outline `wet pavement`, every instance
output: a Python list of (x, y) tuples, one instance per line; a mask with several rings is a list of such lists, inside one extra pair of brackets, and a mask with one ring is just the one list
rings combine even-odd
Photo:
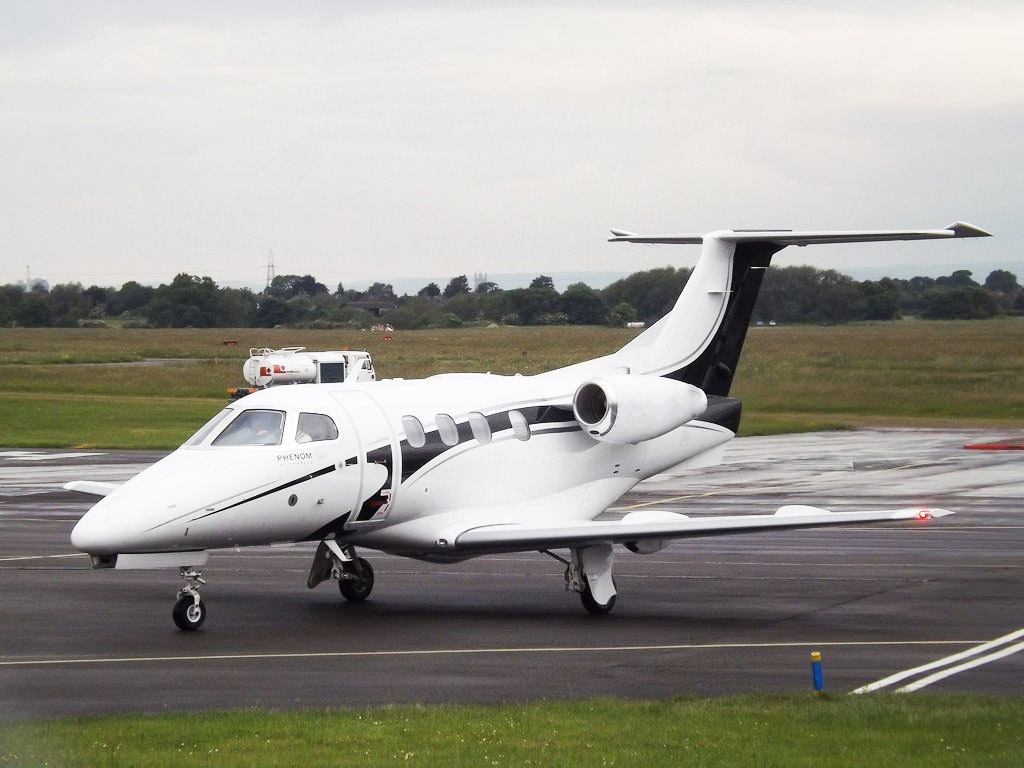
[[(608, 617), (585, 615), (575, 594), (564, 592), (560, 563), (537, 553), (491, 556), (456, 565), (434, 565), (363, 551), (377, 572), (374, 593), (365, 604), (347, 604), (329, 582), (310, 592), (304, 585), (314, 545), (252, 548), (211, 553), (204, 596), (210, 615), (201, 632), (179, 633), (169, 617), (179, 580), (175, 571), (93, 571), (68, 542), (69, 533), (91, 498), (60, 490), (71, 479), (124, 482), (162, 453), (0, 449), (0, 582), (4, 593), (0, 640), (0, 719), (66, 714), (253, 706), (335, 706), (402, 701), (491, 701), (607, 695), (648, 697), (810, 689), (809, 652), (824, 654), (826, 689), (844, 692), (1024, 628), (1024, 452), (965, 450), (963, 445), (1008, 439), (1004, 430), (866, 430), (734, 439), (720, 468), (663, 474), (638, 486), (610, 514), (649, 507), (703, 514), (767, 513), (786, 503), (808, 503), (838, 510), (941, 506), (958, 512), (953, 518), (905, 523), (682, 540), (653, 555), (616, 554), (617, 605)], [(1007, 640), (1004, 656), (944, 678), (925, 689), (1021, 694), (1024, 659)]]

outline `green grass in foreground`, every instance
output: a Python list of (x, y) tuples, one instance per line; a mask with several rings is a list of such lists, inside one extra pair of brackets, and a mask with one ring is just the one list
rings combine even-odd
[(849, 696), (814, 698), (808, 694), (643, 701), (600, 699), (479, 706), (439, 706), (407, 705), (344, 710), (273, 713), (249, 711), (54, 720), (0, 726), (0, 766), (166, 766), (170, 765), (271, 766), (418, 764), (423, 765), (861, 766), (1011, 766), (1024, 764), (1024, 699), (953, 695)]

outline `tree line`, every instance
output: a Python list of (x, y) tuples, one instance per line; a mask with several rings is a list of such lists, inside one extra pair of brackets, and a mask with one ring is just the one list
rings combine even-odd
[[(414, 295), (396, 296), (391, 285), (377, 282), (364, 291), (346, 289), (340, 283), (333, 292), (310, 275), (280, 275), (262, 292), (219, 286), (210, 278), (180, 273), (169, 283), (154, 287), (130, 281), (117, 288), (65, 283), (53, 287), (38, 283), (26, 290), (23, 284), (0, 285), (0, 324), (7, 326), (46, 327), (102, 326), (112, 319), (124, 327), (260, 327), (367, 328), (382, 321), (401, 329), (456, 327), (469, 324), (542, 325), (571, 324), (620, 326), (637, 320), (651, 324), (670, 310), (692, 271), (668, 267), (636, 272), (598, 291), (580, 281), (558, 293), (550, 276), (538, 275), (528, 287), (505, 290), (488, 281), (472, 287), (464, 274), (452, 278), (443, 289), (431, 281)], [(1024, 291), (1013, 273), (995, 269), (979, 284), (968, 270), (958, 270), (947, 276), (858, 281), (836, 271), (800, 266), (770, 268), (766, 273), (753, 316), (757, 323), (839, 323), (857, 320), (887, 320), (905, 316), (939, 319), (987, 318), (1003, 314), (1024, 314)]]

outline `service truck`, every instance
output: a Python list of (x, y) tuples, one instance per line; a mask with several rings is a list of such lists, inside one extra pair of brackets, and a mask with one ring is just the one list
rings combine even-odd
[(309, 352), (304, 346), (277, 348), (251, 348), (249, 357), (242, 365), (243, 377), (250, 386), (229, 388), (229, 393), (236, 399), (261, 389), (288, 384), (321, 383), (338, 383), (350, 381), (375, 381), (376, 377), (372, 359), (368, 351), (340, 350)]

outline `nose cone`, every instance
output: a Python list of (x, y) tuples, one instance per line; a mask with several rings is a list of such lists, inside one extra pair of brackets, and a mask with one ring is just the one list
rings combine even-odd
[[(74, 547), (89, 554), (113, 554), (162, 551), (176, 547), (166, 539), (174, 537), (178, 529), (167, 524), (188, 510), (188, 486), (181, 487), (182, 477), (189, 477), (196, 469), (192, 466), (184, 466), (176, 454), (171, 454), (125, 483), (110, 494), (102, 498), (80, 519), (71, 532), (71, 542)], [(180, 508), (176, 502), (183, 499), (185, 503)]]
[(176, 452), (149, 467), (97, 502), (79, 521), (72, 530), (70, 538), (74, 547), (89, 554), (116, 554), (132, 552), (159, 551), (161, 542), (149, 531), (175, 515), (162, 500), (177, 493), (172, 481), (176, 479), (180, 485), (181, 463)]
[[(222, 518), (210, 515), (225, 506), (231, 508), (234, 504), (277, 483), (275, 475), (281, 473), (278, 449), (272, 447), (265, 451), (178, 450), (141, 472), (95, 504), (76, 525), (71, 534), (71, 542), (77, 549), (93, 555), (152, 553), (214, 548), (237, 543), (237, 532), (234, 528), (214, 525)], [(251, 527), (261, 538), (264, 534), (257, 524)]]
[(103, 499), (85, 514), (74, 527), (70, 537), (72, 545), (78, 550), (91, 554), (113, 554), (118, 552), (124, 543), (115, 519), (112, 519), (107, 499)]

